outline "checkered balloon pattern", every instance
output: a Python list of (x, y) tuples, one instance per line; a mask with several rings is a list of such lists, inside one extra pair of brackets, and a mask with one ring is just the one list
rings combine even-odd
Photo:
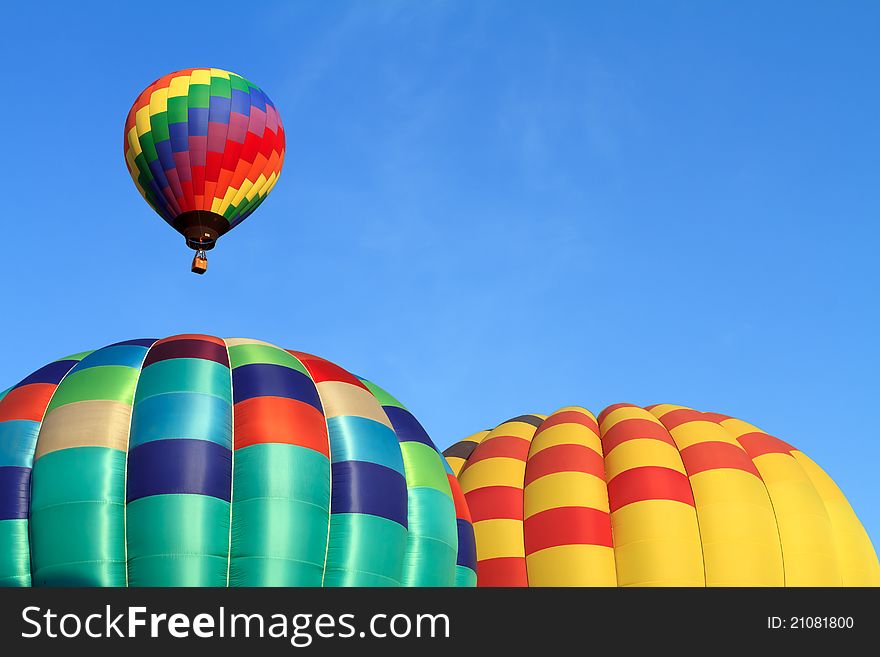
[(178, 70), (155, 81), (140, 94), (129, 112), (125, 125), (124, 154), (130, 175), (144, 198), (165, 221), (171, 224), (175, 217), (189, 211), (210, 211), (225, 218), (232, 228), (249, 216), (267, 196), (277, 182), (284, 160), (285, 136), (280, 117), (273, 103), (260, 88), (239, 75), (216, 68)]

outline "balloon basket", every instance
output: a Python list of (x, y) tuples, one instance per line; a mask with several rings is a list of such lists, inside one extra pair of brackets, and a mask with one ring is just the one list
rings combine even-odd
[(200, 275), (204, 274), (207, 270), (208, 264), (207, 258), (203, 252), (197, 252), (193, 259), (191, 267), (192, 272)]

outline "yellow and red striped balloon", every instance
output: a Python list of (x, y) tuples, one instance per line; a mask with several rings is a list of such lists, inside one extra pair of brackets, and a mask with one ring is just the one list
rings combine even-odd
[(870, 539), (840, 489), (822, 469), (796, 448), (741, 420), (673, 405), (641, 407), (620, 403), (607, 408), (597, 417), (582, 407), (566, 407), (548, 416), (526, 414), (464, 439), (444, 452), (462, 487), (475, 526), (479, 586), (842, 586), (880, 585), (880, 566)]

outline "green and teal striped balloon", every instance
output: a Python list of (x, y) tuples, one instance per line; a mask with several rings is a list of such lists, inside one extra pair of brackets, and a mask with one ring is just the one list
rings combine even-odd
[(182, 334), (162, 340), (131, 340), (55, 361), (38, 370), (0, 396), (0, 586), (472, 586), (476, 582), (473, 528), (460, 489), (446, 462), (412, 414), (387, 392), (324, 359), (253, 340)]

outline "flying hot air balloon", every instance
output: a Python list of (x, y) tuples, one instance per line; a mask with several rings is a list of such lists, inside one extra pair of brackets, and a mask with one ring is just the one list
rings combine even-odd
[(140, 94), (130, 110), (125, 123), (124, 152), (128, 170), (142, 196), (165, 221), (185, 237), (187, 246), (196, 251), (191, 271), (201, 274), (207, 270), (206, 251), (212, 249), (220, 237), (246, 219), (262, 202), (277, 182), (284, 160), (285, 136), (280, 117), (273, 103), (259, 87), (235, 73), (214, 68), (196, 68), (177, 71), (155, 81)]

